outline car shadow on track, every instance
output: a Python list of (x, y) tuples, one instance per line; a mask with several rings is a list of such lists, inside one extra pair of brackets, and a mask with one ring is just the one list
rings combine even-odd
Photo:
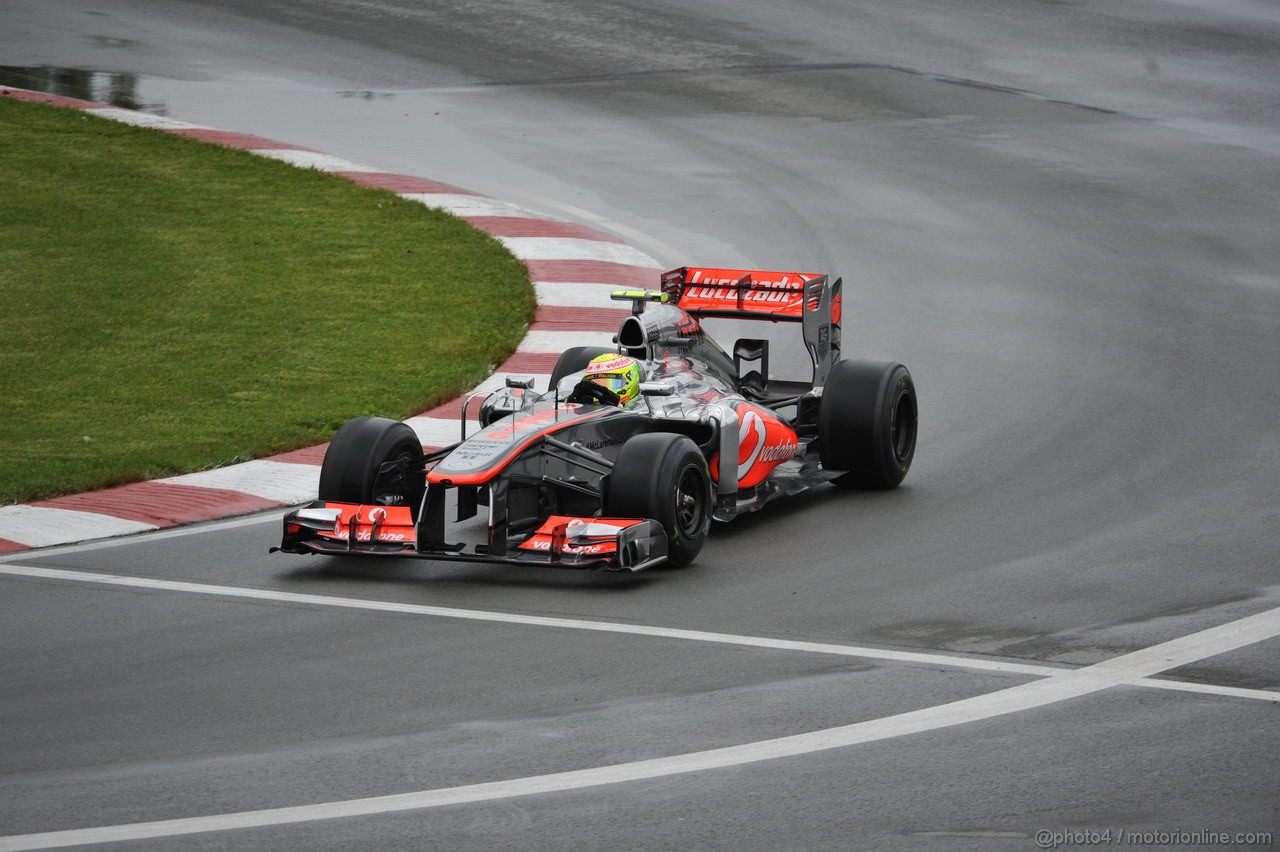
[(451, 588), (488, 587), (569, 590), (606, 593), (639, 590), (661, 580), (662, 574), (683, 570), (660, 566), (642, 573), (594, 571), (538, 567), (498, 566), (481, 563), (432, 563), (409, 559), (381, 559), (374, 561), (358, 557), (323, 557), (323, 564), (305, 566), (280, 575), (280, 579), (287, 583), (323, 584), (365, 582), (383, 584), (446, 585)]
[(792, 521), (810, 516), (814, 512), (829, 508), (852, 512), (869, 509), (877, 511), (900, 510), (916, 497), (910, 485), (904, 485), (890, 490), (848, 489), (827, 485), (821, 485), (799, 493), (780, 497), (757, 511), (741, 515), (726, 523), (714, 523), (706, 546), (707, 550), (714, 549), (716, 540), (727, 540), (739, 535), (765, 531), (775, 527), (779, 535), (787, 535)]

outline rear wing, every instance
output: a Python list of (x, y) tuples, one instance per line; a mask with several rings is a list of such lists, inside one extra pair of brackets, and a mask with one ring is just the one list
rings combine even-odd
[(814, 364), (813, 385), (823, 385), (831, 366), (840, 356), (842, 305), (842, 278), (830, 283), (827, 274), (685, 266), (668, 271), (661, 276), (661, 288), (670, 300), (694, 317), (800, 322), (803, 326), (803, 338)]
[(797, 322), (802, 321), (807, 284), (824, 285), (828, 276), (822, 274), (702, 267), (682, 267), (664, 273), (661, 278), (662, 289), (672, 301), (694, 316), (751, 319), (755, 318)]

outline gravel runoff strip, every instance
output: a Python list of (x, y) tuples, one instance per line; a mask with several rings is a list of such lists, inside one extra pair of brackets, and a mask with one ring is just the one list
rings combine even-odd
[[(501, 388), (507, 376), (532, 376), (545, 388), (560, 351), (576, 345), (612, 345), (612, 336), (628, 310), (609, 300), (610, 290), (620, 287), (654, 287), (662, 264), (616, 237), (586, 226), (538, 214), (517, 205), (429, 179), (395, 173), (261, 137), (225, 131), (88, 101), (7, 87), (0, 89), (0, 96), (85, 110), (101, 117), (249, 151), (255, 154), (338, 175), (360, 185), (391, 190), (403, 197), (460, 217), (499, 240), (528, 268), (539, 302), (534, 322), (514, 354), (470, 393), (406, 420), (427, 448), (446, 446), (459, 438), (462, 403), (470, 394)], [(0, 554), (128, 534), (306, 503), (316, 497), (321, 463), (327, 444), (215, 469), (24, 504), (0, 506)]]

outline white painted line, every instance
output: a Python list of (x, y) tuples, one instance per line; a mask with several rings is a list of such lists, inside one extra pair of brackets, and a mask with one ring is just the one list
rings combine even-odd
[(210, 128), (161, 116), (114, 107), (105, 107), (101, 108), (92, 108), (85, 110), (91, 114), (132, 125), (163, 130), (205, 130)]
[(125, 535), (157, 529), (155, 525), (95, 513), (20, 504), (0, 507), (0, 537), (32, 547), (40, 547), (82, 541), (86, 539)]
[(387, 601), (304, 594), (277, 590), (195, 583), (15, 564), (0, 564), (0, 574), (47, 579), (319, 606), (590, 631), (775, 650), (843, 656), (946, 668), (955, 668), (1038, 677), (1056, 677), (1090, 670), (1112, 680), (1180, 691), (1209, 692), (1280, 701), (1280, 693), (1161, 680), (1143, 680), (1151, 675), (1270, 638), (1280, 631), (1280, 608), (1080, 669), (971, 656), (897, 650), (862, 646), (793, 640), (622, 623), (443, 607)]
[[(221, 586), (20, 565), (0, 565), (0, 574), (211, 595), (268, 600), (331, 607), (380, 611), (644, 636), (807, 653), (828, 654), (948, 668), (960, 668), (1049, 678), (1076, 670), (1042, 664), (995, 660), (983, 657), (892, 650), (869, 647), (779, 639), (639, 625), (450, 608), (372, 600), (310, 595), (271, 590)], [(1131, 664), (1145, 652), (1136, 652), (1089, 668), (1121, 670), (1128, 663), (1127, 677), (1136, 685), (1161, 689), (1280, 701), (1280, 692), (1177, 681), (1144, 679), (1149, 675), (1185, 664), (1168, 655), (1156, 659), (1156, 663), (1139, 669)], [(1206, 643), (1192, 645), (1196, 652), (1210, 657), (1266, 638), (1267, 622), (1257, 622), (1265, 628), (1262, 633), (1251, 634), (1229, 624), (1221, 630), (1228, 641), (1217, 651)], [(173, 537), (213, 529), (230, 528), (276, 521), (276, 516), (243, 518), (186, 530), (166, 530), (152, 534), (149, 538)], [(103, 546), (91, 544), (57, 549), (59, 553), (77, 552)], [(30, 558), (31, 554), (8, 554), (9, 559)], [(1175, 647), (1172, 641), (1156, 648)]]
[(549, 282), (534, 282), (538, 302), (543, 305), (577, 307), (629, 309), (631, 303), (611, 300), (610, 293), (615, 289), (627, 289), (619, 287), (611, 287), (599, 284), (555, 283)]
[(1226, 697), (1233, 697), (1280, 702), (1280, 693), (1272, 690), (1236, 687), (1222, 685), (1177, 681), (1162, 679), (1144, 679), (1133, 682), (1135, 686), (1154, 688), (1165, 690), (1198, 693)]
[(175, 484), (237, 491), (288, 505), (305, 502), (315, 498), (318, 490), (320, 467), (316, 465), (285, 463), (266, 460), (253, 460), (230, 466), (158, 480), (162, 484)]
[(1072, 670), (1040, 664), (1030, 664), (979, 657), (959, 656), (689, 630), (622, 623), (453, 608), (389, 601), (314, 595), (269, 589), (217, 585), (69, 570), (17, 564), (2, 564), (0, 573), (35, 578), (259, 600), (337, 608), (385, 612), (651, 637), (775, 650), (825, 654), (933, 666), (1042, 677), (1059, 674)]
[[(54, 848), (92, 843), (120, 842), (387, 813), (579, 789), (716, 769), (796, 756), (951, 727), (1042, 707), (1096, 692), (1280, 635), (1280, 608), (1078, 670), (1056, 672), (1040, 680), (946, 704), (834, 728), (722, 748), (627, 763), (522, 778), (384, 796), (210, 816), (0, 837), (0, 852)], [(89, 575), (95, 582), (140, 580)], [(81, 572), (53, 572), (69, 576)]]
[(1238, 649), (1270, 638), (1280, 633), (1280, 607), (1134, 652), (1094, 664), (1090, 669), (1108, 673), (1115, 672), (1116, 676), (1129, 680), (1145, 677)]
[(625, 244), (586, 239), (557, 237), (497, 237), (517, 258), (524, 260), (593, 260), (658, 269), (661, 265), (647, 254)]
[(545, 220), (564, 221), (557, 218), (534, 212), (512, 203), (484, 196), (448, 193), (402, 193), (401, 197), (443, 210), (457, 217), (479, 217), (486, 216), (501, 217), (534, 218)]
[(519, 351), (547, 353), (560, 353), (571, 347), (580, 346), (596, 346), (611, 347), (615, 346), (613, 339), (615, 331), (600, 332), (586, 331), (556, 331), (534, 330), (528, 332), (519, 346)]
[(302, 168), (311, 168), (326, 172), (354, 172), (375, 173), (383, 170), (341, 158), (317, 152), (297, 149), (254, 149), (253, 153), (266, 157), (283, 161)]

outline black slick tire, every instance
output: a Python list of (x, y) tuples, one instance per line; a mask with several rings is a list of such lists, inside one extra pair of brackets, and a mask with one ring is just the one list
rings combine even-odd
[(671, 433), (645, 433), (631, 438), (622, 446), (608, 480), (604, 497), (604, 514), (609, 517), (646, 518), (658, 521), (666, 532), (668, 539), (668, 562), (677, 568), (693, 563), (705, 542), (714, 510), (710, 476), (706, 460), (695, 444), (688, 437)]
[[(401, 422), (379, 417), (359, 417), (346, 422), (334, 436), (324, 458), (319, 481), (319, 496), (321, 500), (372, 505), (409, 505), (416, 516), (425, 487), (425, 477), (407, 473), (412, 470), (421, 470), (424, 455), (420, 441), (412, 428)], [(381, 471), (389, 462), (403, 462), (386, 472)]]
[(833, 481), (840, 486), (874, 489), (894, 488), (902, 482), (912, 463), (916, 446), (918, 414), (916, 390), (910, 373), (901, 363), (860, 360), (838, 361), (830, 372), (823, 390), (818, 417), (818, 440), (821, 463), (825, 470), (847, 471)]

